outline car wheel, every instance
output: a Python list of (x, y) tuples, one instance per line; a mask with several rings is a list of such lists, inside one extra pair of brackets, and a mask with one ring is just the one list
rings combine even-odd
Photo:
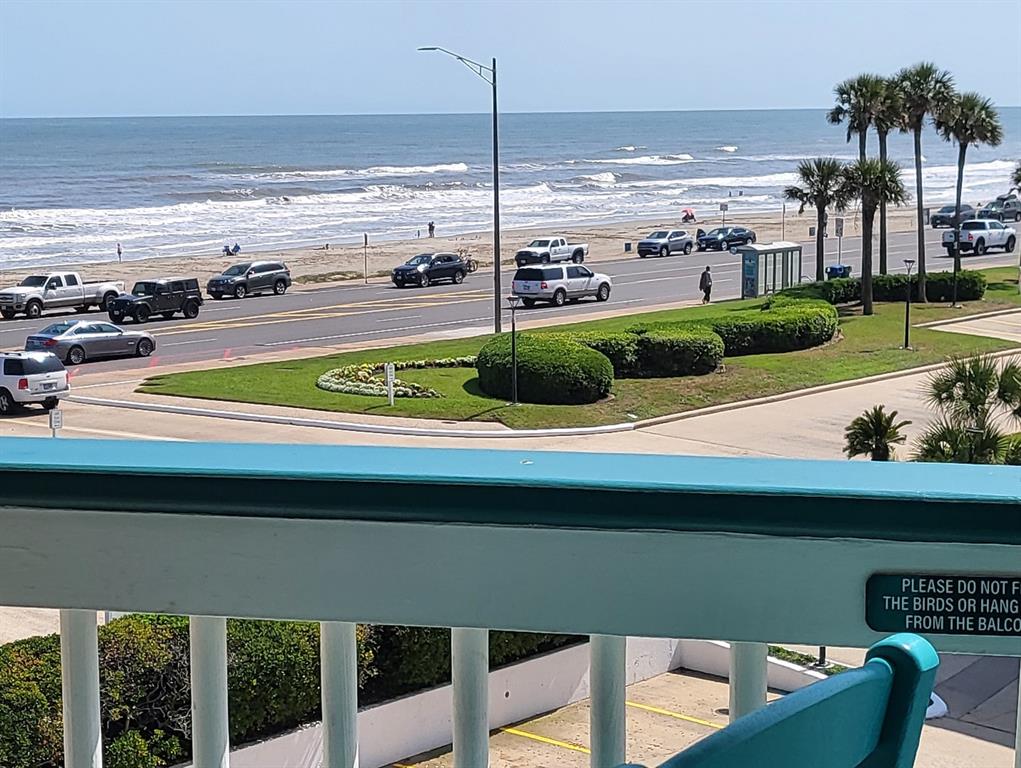
[(572, 262), (576, 264), (581, 264), (584, 260), (584, 255), (580, 250), (572, 255)]
[(277, 295), (284, 295), (286, 291), (287, 287), (285, 280), (277, 280), (274, 284), (273, 292)]
[(111, 322), (118, 324), (123, 322), (124, 318), (124, 315), (111, 312), (107, 314)]
[(187, 302), (186, 302), (183, 308), (183, 313), (186, 318), (193, 319), (199, 315), (199, 305), (197, 301), (192, 300)]
[(540, 263), (544, 264), (548, 264), (550, 261), (550, 256), (547, 254), (543, 254), (540, 258)]
[(684, 255), (688, 255), (691, 253), (692, 249), (692, 245), (690, 242), (685, 244), (683, 251)]
[(150, 317), (151, 313), (150, 309), (144, 305), (137, 308), (134, 312), (134, 319), (136, 323), (146, 323)]
[(1005, 252), (1013, 252), (1016, 242), (1016, 241), (1014, 236), (1009, 236), (1005, 246)]
[(48, 411), (57, 408), (59, 405), (59, 399), (55, 397), (51, 397), (45, 399), (42, 404), (43, 409)]
[(667, 246), (662, 246), (659, 252), (660, 257), (665, 257), (669, 255), (669, 250)]
[(980, 239), (976, 243), (974, 249), (975, 254), (979, 256), (985, 254), (986, 248), (984, 240)]
[(11, 320), (16, 316), (16, 312), (11, 310), (1, 310), (0, 315), (6, 320)]
[(755, 243), (757, 242), (756, 235), (752, 234), (749, 241), (751, 243)]
[(557, 289), (553, 296), (553, 303), (555, 306), (562, 307), (566, 302), (567, 297), (566, 292), (562, 289)]
[(610, 295), (610, 286), (606, 283), (601, 283), (597, 291), (596, 298), (597, 301), (603, 302), (607, 301)]
[(136, 345), (136, 355), (142, 357), (147, 357), (152, 354), (154, 347), (153, 342), (147, 338), (141, 338)]
[(172, 311), (168, 312), (164, 312), (160, 314), (165, 320), (169, 320), (173, 318), (176, 313)]
[(646, 254), (639, 252), (639, 258), (643, 258), (642, 259), (646, 258)]
[(113, 300), (117, 298), (117, 294), (113, 292), (109, 292), (104, 295), (101, 303), (98, 308), (102, 311), (108, 310), (110, 304)]
[(525, 298), (521, 300), (524, 307), (529, 308), (534, 307), (536, 302), (533, 298)]
[(84, 349), (79, 346), (72, 346), (69, 350), (66, 357), (66, 362), (73, 365), (79, 365), (85, 362), (86, 356)]
[(420, 287), (425, 288), (429, 286), (430, 282), (428, 275), (422, 274), (420, 278), (420, 282), (419, 283)]
[(700, 242), (697, 246), (697, 250), (698, 252), (702, 252), (706, 250), (705, 246), (701, 243)]
[(1016, 212), (1014, 216), (1014, 221), (1017, 222), (1021, 222), (1021, 212)]
[(32, 319), (35, 319), (41, 316), (42, 312), (42, 304), (37, 301), (32, 301), (27, 304), (25, 311), (26, 316)]
[(222, 300), (223, 298), (223, 294), (221, 293), (212, 293), (210, 294), (214, 300)]
[(454, 273), (453, 278), (453, 282), (456, 284), (461, 284), (464, 279), (464, 273), (459, 270)]
[(244, 299), (248, 293), (246, 285), (237, 285), (234, 289), (233, 293), (236, 299)]
[(6, 389), (0, 388), (0, 416), (6, 416), (10, 415), (15, 411), (17, 406), (11, 394)]

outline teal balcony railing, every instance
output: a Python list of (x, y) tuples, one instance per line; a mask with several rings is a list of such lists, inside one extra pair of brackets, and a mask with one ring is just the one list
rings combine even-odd
[[(732, 640), (731, 717), (754, 711), (765, 703), (765, 642), (868, 647), (894, 629), (867, 623), (867, 586), (874, 575), (1021, 578), (1021, 475), (1017, 468), (721, 459), (566, 453), (19, 439), (0, 440), (0, 604), (60, 608), (67, 768), (100, 768), (101, 758), (95, 610), (142, 611), (191, 615), (194, 764), (200, 768), (226, 768), (228, 760), (225, 616), (322, 621), (324, 751), (327, 768), (350, 768), (357, 757), (355, 631), (356, 622), (453, 627), (454, 765), (477, 768), (488, 761), (486, 632), (492, 628), (591, 635), (592, 766), (624, 763), (624, 638), (629, 635)], [(1021, 656), (1021, 638), (1008, 622), (990, 630), (946, 625), (943, 632), (919, 631), (940, 651)], [(882, 620), (896, 622), (899, 603), (885, 603)]]

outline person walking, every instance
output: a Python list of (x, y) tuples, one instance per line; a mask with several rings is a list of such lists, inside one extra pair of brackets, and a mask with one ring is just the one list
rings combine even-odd
[(435, 230), (435, 226), (433, 221), (428, 222), (428, 236), (432, 239), (434, 236)]
[(710, 303), (711, 299), (711, 292), (713, 283), (711, 273), (710, 266), (706, 266), (705, 270), (701, 274), (699, 282), (699, 288), (703, 293), (702, 303), (705, 304)]
[(120, 243), (118, 241), (117, 245), (116, 250), (118, 258), (118, 262), (122, 262), (122, 248)]

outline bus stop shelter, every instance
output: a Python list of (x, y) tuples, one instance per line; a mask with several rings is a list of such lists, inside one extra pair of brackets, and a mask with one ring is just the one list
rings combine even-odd
[(786, 288), (799, 282), (802, 271), (802, 245), (784, 240), (770, 243), (755, 243), (739, 246), (734, 249), (741, 257), (742, 269), (741, 298), (754, 298)]

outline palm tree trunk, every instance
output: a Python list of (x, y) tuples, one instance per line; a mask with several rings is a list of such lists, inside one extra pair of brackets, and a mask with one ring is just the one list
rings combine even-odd
[(916, 204), (917, 265), (918, 283), (918, 301), (926, 302), (926, 275), (925, 242), (922, 172), (921, 125), (913, 130), (914, 145)]
[[(885, 199), (880, 205), (879, 257), (879, 273), (884, 275), (888, 273), (887, 244), (887, 210)], [(879, 144), (879, 155), (881, 162), (886, 162), (887, 158), (887, 133), (884, 131), (877, 131)]]
[(826, 211), (825, 205), (816, 200), (817, 215), (816, 238), (816, 281), (824, 281), (824, 240), (823, 233)]
[(954, 226), (955, 233), (954, 246), (954, 252), (952, 306), (957, 306), (958, 286), (958, 274), (960, 270), (960, 238), (961, 228), (960, 213), (964, 171), (967, 143), (959, 143), (958, 173), (956, 191)]
[(858, 133), (859, 141), (859, 157), (863, 162), (866, 158), (866, 153), (867, 131), (863, 130)]
[(862, 209), (863, 237), (862, 242), (862, 260), (861, 295), (864, 315), (873, 315), (872, 244), (872, 239), (876, 209), (874, 205), (866, 206), (863, 202)]

